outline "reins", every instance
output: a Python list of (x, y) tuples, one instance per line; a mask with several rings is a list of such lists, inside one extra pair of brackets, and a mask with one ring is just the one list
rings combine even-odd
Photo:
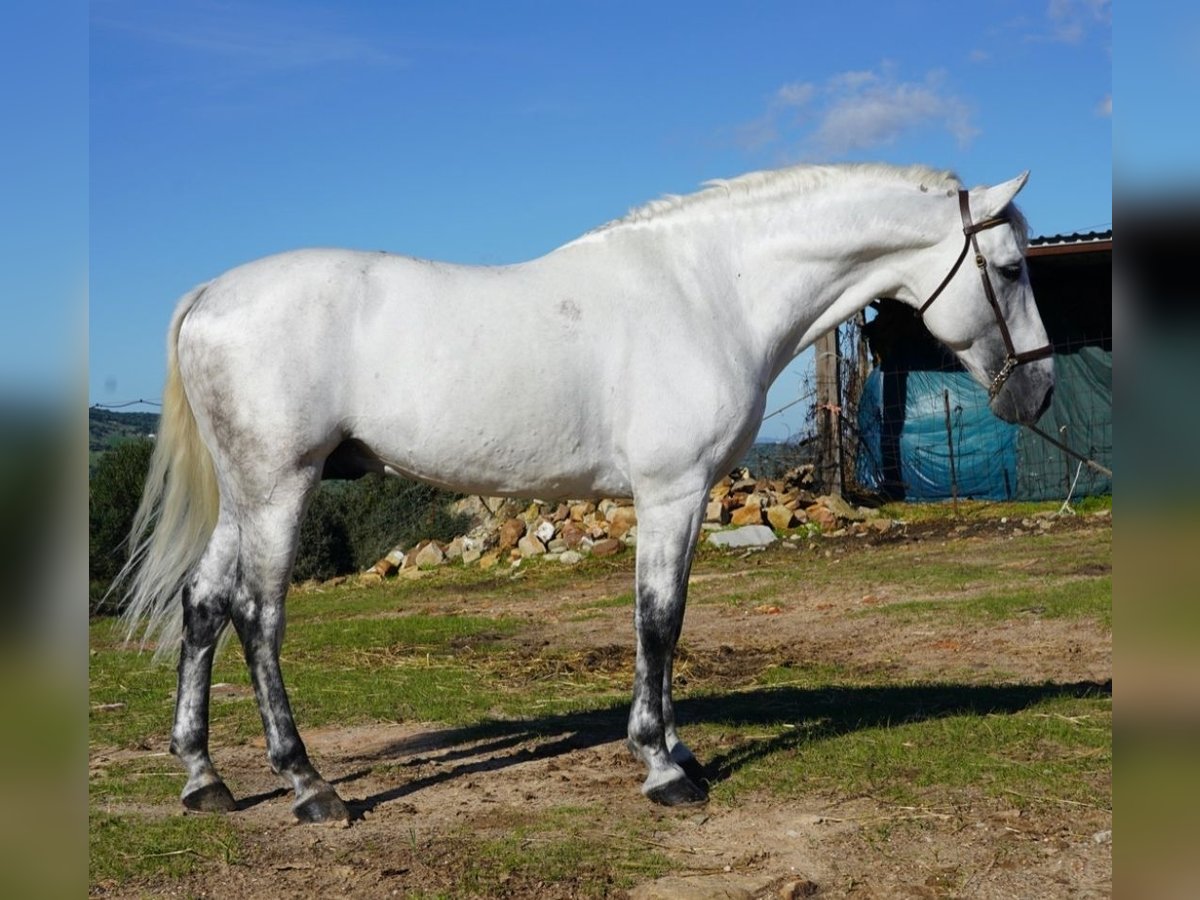
[(1005, 362), (988, 387), (989, 400), (994, 399), (1018, 365), (1050, 357), (1054, 352), (1050, 343), (1036, 349), (1017, 352), (987, 272), (987, 261), (980, 249), (976, 237), (978, 232), (1003, 224), (1009, 220), (1004, 216), (996, 216), (972, 223), (968, 190), (958, 190), (958, 197), (964, 237), (963, 246), (954, 264), (941, 282), (919, 309), (922, 316), (948, 285), (962, 265), (968, 250), (973, 248), (976, 263), (987, 299), (995, 316), (1006, 350)]

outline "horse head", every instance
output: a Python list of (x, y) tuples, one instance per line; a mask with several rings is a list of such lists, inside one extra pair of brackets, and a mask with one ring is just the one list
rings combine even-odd
[[(929, 331), (955, 353), (963, 365), (989, 393), (989, 405), (994, 414), (1008, 422), (1033, 424), (1049, 406), (1054, 384), (1052, 349), (1036, 305), (1025, 262), (1026, 225), (1012, 201), (1029, 176), (1028, 171), (1002, 184), (958, 192), (958, 206), (953, 215), (954, 229), (930, 251), (934, 258), (948, 261), (959, 256), (937, 286), (922, 285), (916, 296), (926, 298), (919, 308)], [(920, 280), (929, 281), (946, 271), (941, 262), (935, 267), (924, 266)]]

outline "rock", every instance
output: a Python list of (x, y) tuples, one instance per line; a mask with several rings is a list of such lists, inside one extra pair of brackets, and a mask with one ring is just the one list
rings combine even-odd
[(535, 534), (538, 540), (544, 544), (548, 543), (554, 537), (555, 531), (555, 526), (551, 521), (543, 519), (536, 527)]
[(581, 522), (587, 514), (595, 511), (595, 505), (590, 502), (584, 502), (571, 505), (569, 511), (569, 516), (572, 521), (577, 522)]
[(445, 561), (445, 554), (436, 542), (430, 542), (416, 554), (415, 566), (419, 569), (427, 569), (436, 567), (442, 565)]
[(488, 570), (493, 568), (498, 564), (500, 557), (500, 550), (494, 550), (484, 555), (479, 559), (479, 567), (483, 570)]
[(783, 884), (778, 891), (779, 900), (800, 900), (804, 898), (815, 896), (819, 890), (819, 886), (814, 882), (808, 879), (798, 879)]
[(834, 495), (826, 495), (819, 498), (817, 502), (835, 514), (838, 518), (853, 521), (860, 521), (866, 517), (862, 514), (841, 497)]
[(618, 507), (617, 502), (610, 499), (604, 499), (599, 502), (596, 509), (600, 516), (606, 519), (609, 511)]
[[(382, 578), (391, 574), (401, 566), (397, 563), (392, 561), (390, 553), (389, 556), (378, 560), (367, 572), (373, 574), (377, 574)], [(402, 554), (399, 563), (402, 564), (404, 558)]]
[(465, 538), (460, 536), (453, 539), (446, 547), (444, 552), (446, 561), (453, 561), (462, 558), (464, 552), (465, 542)]
[(756, 491), (756, 492), (746, 495), (742, 501), (742, 507), (752, 507), (762, 509), (770, 505), (768, 495), (765, 493)]
[(553, 522), (560, 523), (568, 519), (570, 512), (570, 507), (564, 503), (560, 503), (556, 508), (551, 518)]
[(524, 558), (529, 558), (546, 554), (546, 547), (536, 535), (531, 535), (527, 534), (518, 541), (517, 549), (520, 551), (520, 556)]
[(724, 505), (720, 499), (715, 499), (706, 504), (706, 510), (705, 521), (723, 524), (728, 522), (729, 517)]
[(463, 550), (461, 559), (464, 564), (468, 564), (473, 563), (481, 559), (482, 555), (482, 551), (477, 547), (471, 547)]
[(778, 531), (786, 530), (792, 526), (795, 517), (792, 510), (783, 505), (776, 505), (769, 507), (766, 511), (766, 516), (771, 527)]
[(1107, 844), (1112, 842), (1112, 829), (1107, 829), (1094, 833), (1092, 836), (1092, 841), (1097, 844)]
[(638, 530), (638, 527), (634, 524), (620, 539), (625, 546), (630, 547), (636, 546)]
[(577, 548), (586, 535), (584, 529), (573, 519), (564, 523), (561, 530), (560, 537), (569, 549), (573, 549)]
[(838, 519), (835, 513), (820, 503), (815, 503), (804, 510), (808, 521), (815, 524), (824, 532), (836, 529), (838, 524)]
[(752, 478), (746, 477), (738, 480), (733, 483), (730, 488), (729, 493), (750, 493), (754, 491), (758, 482)]
[(608, 556), (616, 554), (622, 549), (622, 545), (619, 540), (612, 538), (605, 538), (595, 542), (592, 546), (591, 551), (592, 555), (600, 557)]
[(714, 501), (720, 501), (729, 495), (733, 483), (732, 480), (726, 477), (713, 486), (710, 492), (710, 499)]
[(618, 507), (610, 512), (608, 517), (609, 525), (608, 533), (610, 537), (621, 539), (632, 527), (636, 526), (637, 518), (634, 507)]
[(730, 516), (730, 524), (738, 527), (756, 525), (761, 525), (763, 521), (763, 517), (762, 510), (757, 506), (746, 506), (735, 509)]
[(369, 586), (381, 583), (383, 579), (383, 575), (373, 569), (364, 572), (359, 575), (358, 580), (360, 584)]
[(577, 551), (573, 550), (566, 550), (559, 555), (559, 562), (564, 565), (571, 566), (579, 564), (583, 559), (583, 555)]
[(709, 543), (715, 546), (730, 549), (765, 547), (779, 539), (768, 526), (757, 524), (731, 530), (711, 533), (708, 538)]
[(515, 547), (520, 539), (526, 533), (526, 524), (522, 519), (513, 517), (507, 520), (500, 526), (498, 548), (502, 551)]
[(417, 555), (431, 542), (428, 540), (424, 540), (417, 543), (406, 555), (401, 565), (401, 572), (417, 568)]
[(555, 538), (547, 542), (547, 550), (551, 553), (561, 553), (569, 549), (570, 549), (565, 541), (561, 538)]

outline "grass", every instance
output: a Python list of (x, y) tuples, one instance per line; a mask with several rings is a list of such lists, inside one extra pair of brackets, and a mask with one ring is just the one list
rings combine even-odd
[[(709, 765), (714, 805), (867, 796), (883, 804), (935, 807), (978, 796), (993, 804), (1056, 810), (1111, 809), (1111, 687), (1093, 684), (1015, 684), (997, 670), (900, 680), (886, 662), (871, 667), (837, 654), (786, 664), (766, 650), (724, 657), (695, 649), (686, 633), (677, 671), (687, 678), (676, 698), (685, 738)], [(630, 682), (630, 650), (614, 643), (586, 651), (533, 642), (543, 603), (565, 622), (602, 618), (625, 630), (634, 595), (613, 576), (630, 577), (634, 556), (627, 554), (570, 568), (544, 563), (488, 572), (452, 566), (415, 581), (396, 579), (375, 587), (325, 586), (292, 592), (282, 664), (300, 728), (403, 720), (459, 727), (461, 742), (560, 740), (569, 748), (622, 733)], [(981, 629), (1031, 616), (1091, 621), (1111, 632), (1111, 530), (1034, 532), (1014, 539), (997, 527), (986, 540), (936, 536), (865, 547), (851, 539), (817, 539), (794, 549), (744, 557), (701, 549), (693, 574), (692, 601), (712, 615), (766, 603), (783, 607), (826, 593), (837, 603), (889, 629), (970, 624)], [(156, 807), (172, 810), (184, 777), (174, 758), (147, 751), (165, 749), (173, 711), (175, 672), (126, 646), (116, 623), (100, 619), (91, 625), (89, 734), (92, 749), (138, 749), (94, 771), (90, 783), (91, 878), (94, 884), (157, 883), (244, 858), (248, 852), (237, 818), (147, 814)], [(449, 849), (446, 892), (411, 896), (497, 895), (565, 883), (576, 893), (611, 893), (680, 868), (654, 837), (671, 822), (643, 812), (598, 819), (595, 809), (564, 805), (548, 810), (484, 807), (459, 830), (436, 835), (437, 847)], [(214, 681), (232, 686), (212, 698), (212, 741), (219, 747), (260, 738), (261, 726), (242, 657), (231, 641), (215, 661)], [(964, 505), (959, 518), (968, 522), (1027, 516), (1058, 505)], [(400, 765), (377, 774), (405, 784), (412, 771)], [(914, 509), (931, 520), (947, 512), (928, 505)], [(858, 600), (869, 593), (882, 600), (865, 610)]]
[(234, 825), (220, 816), (175, 815), (164, 818), (135, 815), (114, 815), (94, 810), (89, 817), (89, 879), (93, 884), (105, 882), (119, 883), (141, 876), (152, 875), (170, 877), (185, 875), (214, 862), (235, 863), (241, 851), (241, 842)]
[[(891, 502), (879, 506), (879, 512), (886, 517), (917, 523), (936, 521), (964, 521), (1005, 518), (1018, 520), (1041, 513), (1057, 513), (1062, 506), (1062, 501), (1012, 501), (958, 500), (956, 516), (954, 504), (950, 501), (919, 503)], [(1112, 509), (1112, 495), (1103, 495), (1091, 497), (1083, 497), (1070, 503), (1077, 514), (1086, 514)]]
[(1089, 618), (1097, 621), (1110, 631), (1112, 626), (1112, 576), (1101, 576), (997, 592), (988, 592), (962, 599), (954, 598), (893, 603), (873, 610), (855, 612), (857, 616), (882, 615), (906, 622), (935, 619), (965, 622), (978, 621), (996, 621), (1026, 617), (1047, 618)]
[(846, 720), (834, 705), (847, 691), (814, 691), (805, 715), (760, 726), (756, 735), (747, 736), (744, 729), (717, 722), (702, 727), (707, 740), (727, 743), (718, 750), (716, 765), (730, 767), (730, 776), (718, 784), (713, 797), (723, 802), (734, 802), (745, 793), (768, 790), (772, 797), (799, 797), (813, 793), (835, 796), (869, 796), (895, 805), (945, 801), (947, 795), (967, 788), (1021, 808), (1037, 801), (1111, 809), (1111, 695), (1101, 687), (1087, 686), (1066, 690), (1014, 687), (996, 689), (930, 684), (900, 689), (848, 689), (857, 696), (853, 720)]
[(496, 896), (504, 893), (505, 886), (515, 878), (526, 884), (569, 881), (577, 882), (582, 896), (608, 896), (613, 888), (628, 889), (637, 881), (660, 877), (672, 868), (672, 861), (641, 834), (649, 826), (615, 823), (608, 827), (596, 823), (594, 810), (570, 805), (540, 811), (536, 816), (512, 812), (481, 835), (476, 828), (462, 837), (472, 843), (475, 860), (461, 873), (457, 887), (463, 892), (483, 896)]

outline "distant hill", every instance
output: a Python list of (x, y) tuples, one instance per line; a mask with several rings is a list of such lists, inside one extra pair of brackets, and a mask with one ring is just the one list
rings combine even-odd
[(154, 434), (157, 430), (159, 417), (158, 413), (132, 412), (121, 412), (89, 407), (89, 451), (93, 454), (101, 453), (110, 448), (118, 441), (134, 437), (144, 437)]

